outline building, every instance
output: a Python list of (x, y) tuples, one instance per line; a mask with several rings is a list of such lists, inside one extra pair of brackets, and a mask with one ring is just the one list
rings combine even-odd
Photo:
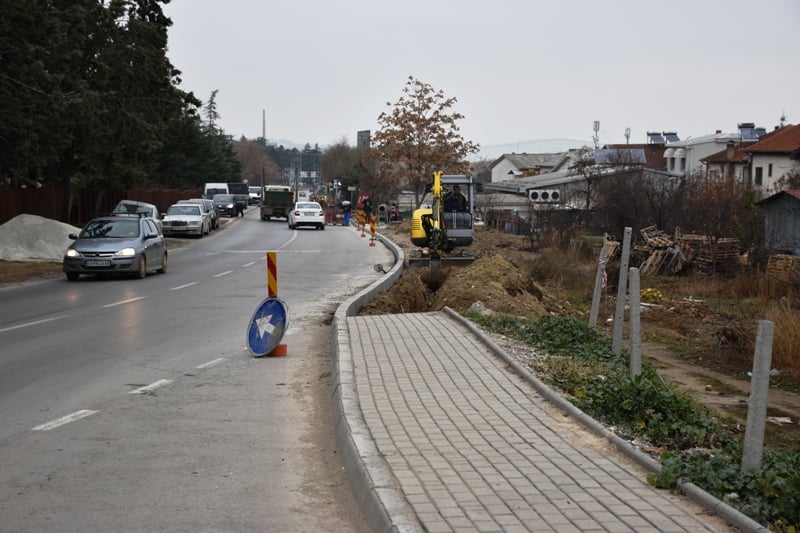
[(800, 124), (777, 129), (759, 138), (757, 142), (743, 149), (750, 158), (750, 163), (752, 170), (752, 182), (754, 186), (759, 188), (764, 192), (771, 192), (783, 188), (779, 181), (792, 172), (800, 172)]
[(800, 256), (800, 189), (788, 190), (778, 192), (762, 200), (758, 204), (765, 215), (765, 246), (768, 250), (777, 251), (796, 256)]
[(666, 161), (666, 170), (671, 176), (684, 177), (703, 171), (704, 160), (713, 155), (726, 150), (730, 141), (740, 145), (749, 142), (753, 142), (766, 133), (765, 128), (758, 128), (752, 123), (740, 123), (738, 127), (738, 133), (723, 133), (718, 129), (714, 134), (672, 142), (667, 142), (664, 157)]
[(491, 182), (494, 183), (504, 181), (518, 177), (530, 176), (558, 171), (565, 167), (570, 161), (569, 152), (561, 153), (531, 154), (526, 153), (516, 154), (504, 154), (495, 160), (490, 166), (491, 172)]

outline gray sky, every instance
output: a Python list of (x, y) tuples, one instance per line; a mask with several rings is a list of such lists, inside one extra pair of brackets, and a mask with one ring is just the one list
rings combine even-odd
[(738, 122), (753, 122), (771, 131), (785, 111), (788, 123), (800, 123), (800, 0), (677, 0), (654, 2), (647, 0), (465, 0), (455, 1), (305, 0), (174, 0), (164, 8), (175, 24), (170, 28), (168, 57), (182, 73), (182, 87), (205, 102), (215, 88), (221, 128), (235, 137), (257, 138), (262, 135), (262, 110), (266, 111), (266, 139), (326, 145), (343, 140), (355, 146), (357, 130), (378, 130), (377, 116), (400, 98), (409, 75), (459, 100), (454, 109), (466, 117), (459, 123), (463, 137), (486, 147), (547, 139), (592, 140), (594, 120), (600, 121), (600, 143), (625, 143), (625, 127), (631, 128), (631, 143), (646, 142), (646, 131), (676, 131), (682, 140), (721, 131), (734, 132)]

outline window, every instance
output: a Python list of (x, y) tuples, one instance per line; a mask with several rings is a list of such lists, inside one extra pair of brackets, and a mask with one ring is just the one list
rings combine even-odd
[(761, 186), (763, 185), (762, 180), (763, 182), (763, 167), (756, 167), (755, 170), (755, 185), (757, 186)]
[(681, 171), (685, 171), (686, 169), (686, 160), (685, 158), (681, 158), (681, 162), (680, 169)]
[(773, 166), (772, 163), (769, 163), (768, 166), (768, 177), (772, 177), (773, 170)]
[(670, 171), (674, 171), (675, 169), (675, 158), (669, 158), (669, 169)]

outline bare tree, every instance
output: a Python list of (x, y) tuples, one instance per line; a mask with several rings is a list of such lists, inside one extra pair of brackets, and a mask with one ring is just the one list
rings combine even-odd
[(235, 147), (236, 156), (240, 163), (242, 168), (242, 176), (249, 183), (253, 185), (261, 185), (277, 182), (280, 178), (281, 173), (280, 169), (266, 151), (263, 140), (252, 140), (242, 137)]
[(436, 92), (431, 85), (409, 76), (401, 98), (394, 104), (386, 103), (392, 110), (379, 114), (378, 121), (382, 128), (373, 136), (372, 159), (378, 162), (380, 171), (376, 177), (384, 187), (390, 181), (396, 181), (402, 176), (407, 186), (415, 192), (415, 206), (421, 205), (426, 185), (431, 181), (433, 172), (439, 170), (449, 173), (464, 173), (468, 171), (467, 155), (477, 152), (478, 145), (463, 139), (459, 132), (458, 121), (464, 118), (461, 114), (451, 110), (457, 101), (454, 97), (446, 98), (441, 90)]

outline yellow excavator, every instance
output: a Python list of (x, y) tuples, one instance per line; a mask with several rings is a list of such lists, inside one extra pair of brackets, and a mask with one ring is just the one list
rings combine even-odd
[(422, 249), (418, 256), (409, 257), (409, 262), (428, 261), (431, 277), (438, 277), (443, 262), (457, 262), (472, 261), (472, 256), (466, 254), (462, 251), (457, 253), (455, 249), (469, 246), (473, 240), (473, 228), (475, 185), (471, 176), (463, 175), (444, 175), (440, 172), (434, 172), (431, 188), (432, 200), (430, 205), (415, 210), (412, 215), (411, 228), (411, 242)]

